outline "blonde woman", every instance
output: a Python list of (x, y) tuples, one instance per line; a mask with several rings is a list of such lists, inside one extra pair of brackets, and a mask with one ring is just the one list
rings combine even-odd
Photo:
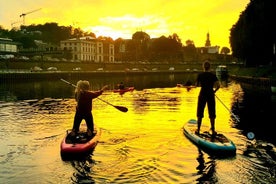
[(88, 135), (92, 135), (94, 130), (94, 125), (92, 111), (92, 101), (95, 97), (96, 98), (102, 94), (104, 90), (108, 87), (107, 85), (101, 88), (103, 89), (96, 91), (91, 91), (89, 81), (83, 80), (77, 81), (77, 85), (75, 91), (75, 98), (77, 102), (76, 111), (74, 119), (74, 122), (72, 131), (73, 135), (77, 132), (79, 131), (79, 127), (83, 119), (85, 120), (87, 127), (87, 131)]

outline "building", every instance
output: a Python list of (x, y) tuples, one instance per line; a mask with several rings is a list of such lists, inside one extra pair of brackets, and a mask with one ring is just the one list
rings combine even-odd
[(13, 54), (18, 52), (18, 47), (19, 43), (15, 42), (14, 43), (12, 39), (4, 38), (0, 38), (0, 54)]
[(221, 47), (217, 46), (211, 46), (210, 36), (209, 31), (207, 34), (207, 38), (205, 43), (205, 47), (200, 47), (198, 48), (200, 53), (216, 54), (219, 53), (219, 48)]
[(98, 39), (90, 36), (86, 36), (84, 37), (74, 38), (66, 40), (61, 41), (60, 44), (61, 49), (65, 51), (71, 51), (72, 55), (72, 59), (75, 61), (82, 61), (99, 63), (104, 62), (114, 62), (114, 44), (107, 40), (102, 39)]

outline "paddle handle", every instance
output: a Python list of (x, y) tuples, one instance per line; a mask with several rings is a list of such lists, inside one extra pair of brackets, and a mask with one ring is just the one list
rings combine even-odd
[(77, 86), (61, 78), (60, 80), (74, 87), (78, 87)]

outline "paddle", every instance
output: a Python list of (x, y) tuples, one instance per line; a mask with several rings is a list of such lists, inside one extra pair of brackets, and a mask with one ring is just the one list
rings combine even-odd
[(231, 114), (238, 122), (240, 122), (237, 116), (233, 113), (232, 112), (222, 101), (216, 94), (215, 96), (222, 104)]
[[(110, 105), (119, 110), (122, 112), (126, 112), (129, 110), (125, 107), (121, 106), (117, 106), (110, 103), (98, 97), (96, 98), (100, 100), (101, 100), (101, 101), (106, 103), (106, 104)], [(75, 87), (77, 86), (61, 78), (60, 80), (74, 87)]]
[[(227, 108), (227, 106), (221, 101), (223, 100), (220, 100), (215, 94), (216, 97), (223, 105), (231, 114), (237, 121), (237, 122), (241, 122), (240, 121), (237, 116), (233, 113), (232, 114), (232, 110), (231, 112), (229, 108)], [(255, 134), (253, 132), (249, 132), (247, 133), (247, 137), (249, 140), (253, 140), (255, 138)]]

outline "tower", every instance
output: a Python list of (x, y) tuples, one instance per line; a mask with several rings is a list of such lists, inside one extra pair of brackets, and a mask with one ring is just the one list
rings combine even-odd
[(210, 47), (211, 45), (209, 33), (208, 31), (207, 35), (207, 39), (205, 45), (205, 47)]

